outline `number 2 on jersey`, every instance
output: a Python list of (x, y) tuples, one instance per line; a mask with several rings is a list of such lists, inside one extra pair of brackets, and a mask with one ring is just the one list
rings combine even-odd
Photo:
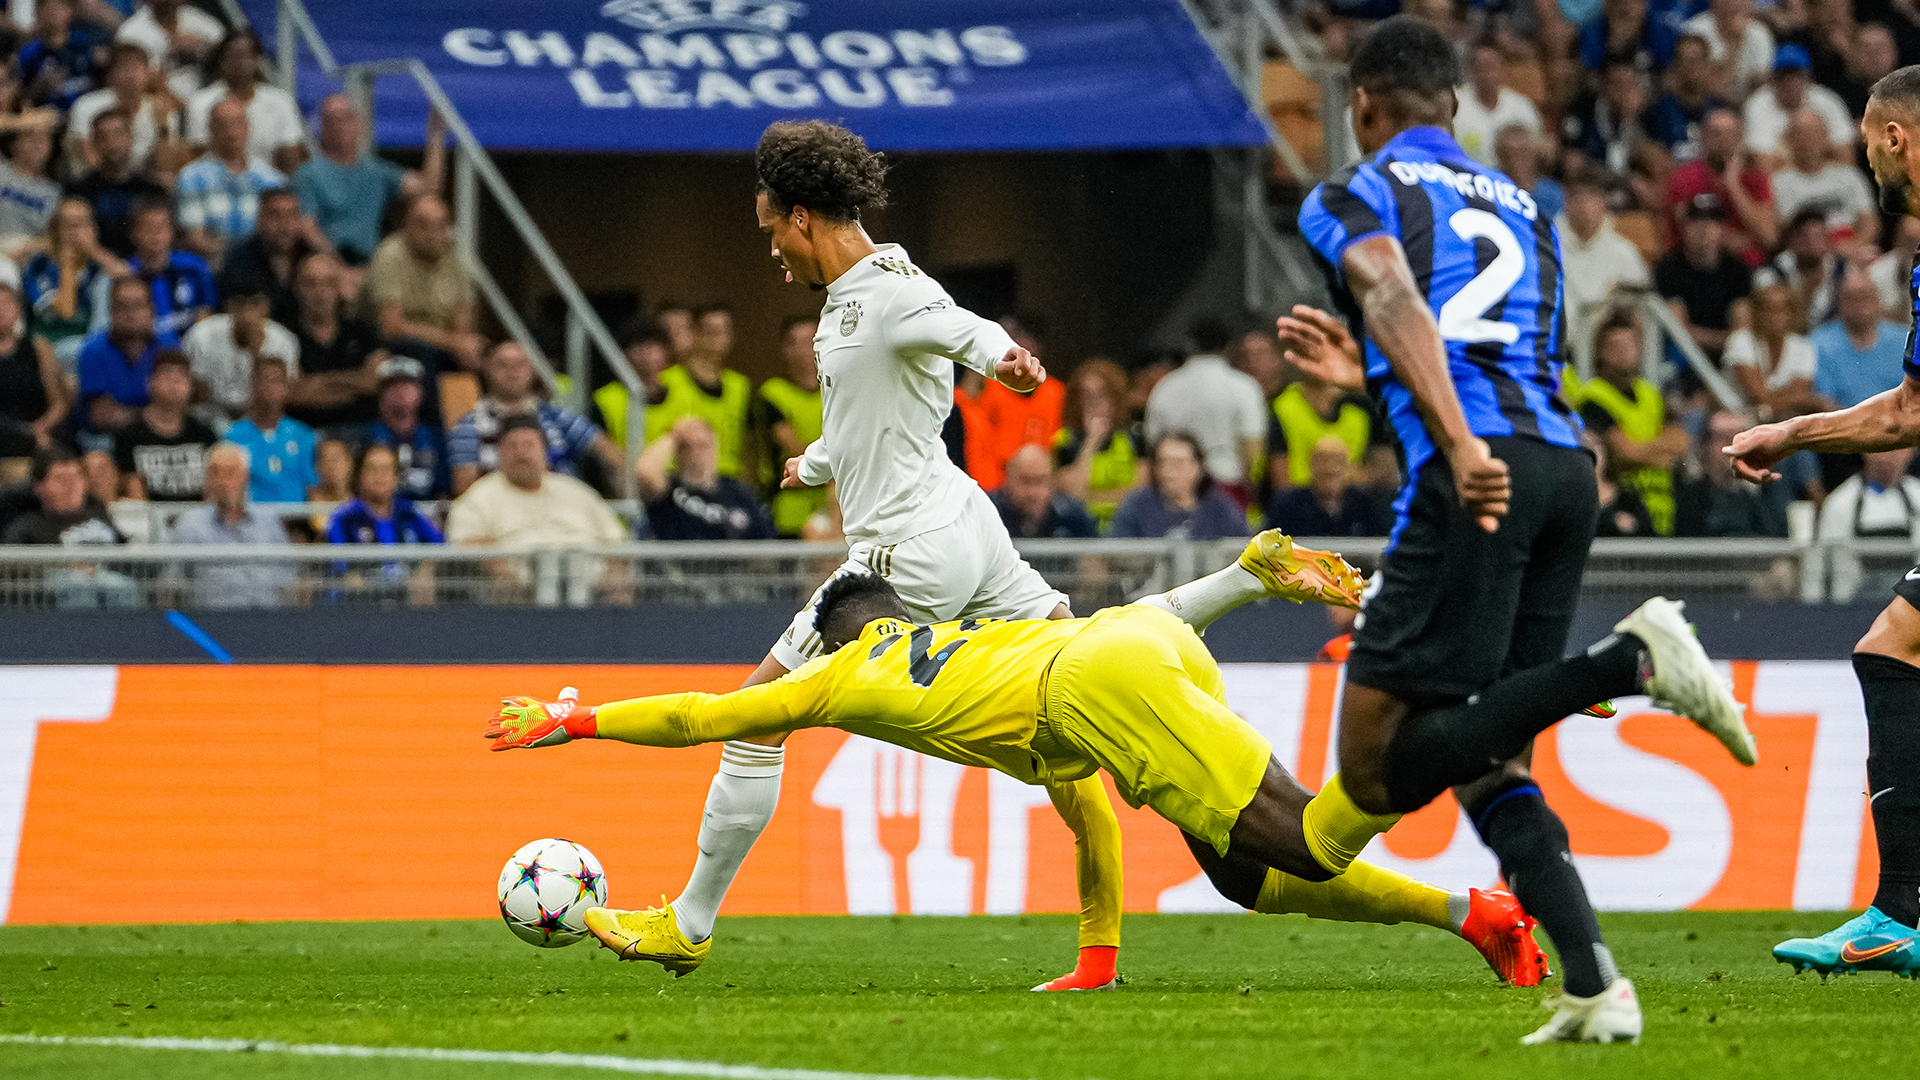
[(1443, 339), (1470, 343), (1495, 342), (1512, 346), (1518, 339), (1519, 327), (1512, 323), (1485, 319), (1484, 315), (1518, 283), (1525, 269), (1525, 256), (1519, 240), (1508, 225), (1493, 213), (1475, 208), (1457, 210), (1447, 221), (1458, 237), (1469, 242), (1483, 238), (1492, 241), (1496, 248), (1495, 259), (1442, 305), (1437, 315), (1438, 330)]

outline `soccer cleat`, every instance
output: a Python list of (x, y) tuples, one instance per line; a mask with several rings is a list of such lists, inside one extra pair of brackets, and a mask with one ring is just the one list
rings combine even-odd
[(1643, 1025), (1642, 1016), (1632, 984), (1627, 978), (1619, 977), (1599, 994), (1587, 999), (1563, 994), (1542, 1004), (1556, 1012), (1548, 1023), (1522, 1039), (1523, 1044), (1536, 1045), (1554, 1042), (1640, 1042)]
[(662, 895), (662, 907), (633, 911), (625, 911), (600, 907), (590, 908), (583, 915), (588, 929), (602, 945), (616, 953), (621, 960), (648, 961), (658, 963), (678, 978), (695, 970), (704, 962), (710, 950), (711, 938), (696, 943), (689, 940), (679, 929), (674, 911)]
[(1606, 719), (1611, 719), (1618, 715), (1618, 710), (1612, 701), (1606, 701), (1587, 707), (1579, 711), (1578, 715)]
[(1917, 931), (1888, 917), (1876, 907), (1869, 907), (1865, 912), (1824, 935), (1814, 938), (1798, 938), (1783, 942), (1773, 948), (1772, 955), (1778, 961), (1789, 964), (1798, 972), (1813, 970), (1824, 976), (1869, 971), (1886, 971), (1909, 978), (1920, 978), (1920, 950), (1915, 949)]
[(1684, 604), (1654, 596), (1616, 625), (1616, 632), (1632, 635), (1644, 644), (1653, 671), (1645, 679), (1645, 690), (1657, 705), (1687, 717), (1722, 742), (1736, 760), (1751, 767), (1756, 761), (1756, 744), (1743, 719), (1743, 709), (1717, 675), (1691, 627), (1683, 617)]
[(1502, 981), (1517, 987), (1535, 987), (1550, 973), (1547, 958), (1532, 935), (1537, 922), (1526, 913), (1515, 896), (1507, 891), (1471, 889), (1469, 913), (1459, 931), (1461, 936), (1477, 949)]
[(1270, 595), (1298, 603), (1311, 600), (1337, 607), (1356, 609), (1360, 607), (1364, 581), (1361, 574), (1336, 553), (1296, 546), (1291, 537), (1277, 529), (1268, 529), (1249, 540), (1238, 560), (1240, 566), (1254, 575)]

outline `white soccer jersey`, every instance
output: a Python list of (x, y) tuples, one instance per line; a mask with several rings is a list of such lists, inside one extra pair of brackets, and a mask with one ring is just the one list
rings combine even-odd
[(940, 433), (954, 402), (953, 360), (992, 378), (996, 364), (1015, 344), (999, 325), (958, 307), (944, 289), (914, 265), (900, 245), (887, 244), (860, 261), (829, 286), (814, 344), (824, 404), (823, 434), (803, 455), (799, 477), (810, 486), (836, 479), (848, 540), (890, 545), (953, 523), (966, 506), (975, 482), (949, 460)]

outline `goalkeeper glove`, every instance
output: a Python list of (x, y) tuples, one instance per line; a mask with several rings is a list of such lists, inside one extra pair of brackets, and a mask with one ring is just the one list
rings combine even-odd
[(595, 708), (579, 706), (577, 689), (568, 686), (562, 690), (556, 703), (543, 703), (529, 696), (503, 699), (501, 708), (490, 717), (485, 737), (493, 741), (491, 749), (496, 751), (557, 745), (577, 739), (597, 738), (597, 717)]

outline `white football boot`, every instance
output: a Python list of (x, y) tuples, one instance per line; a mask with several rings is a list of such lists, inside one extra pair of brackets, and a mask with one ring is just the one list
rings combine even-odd
[(1542, 1004), (1556, 1011), (1550, 1022), (1520, 1040), (1526, 1045), (1536, 1045), (1554, 1042), (1627, 1042), (1636, 1044), (1640, 1041), (1643, 1024), (1641, 1012), (1632, 984), (1627, 978), (1617, 978), (1600, 994), (1586, 998), (1563, 994)]
[(1653, 668), (1644, 688), (1656, 704), (1688, 718), (1723, 743), (1736, 760), (1751, 767), (1756, 761), (1756, 744), (1742, 717), (1744, 710), (1718, 676), (1683, 613), (1684, 604), (1654, 596), (1616, 625), (1615, 632), (1633, 635), (1645, 645)]

